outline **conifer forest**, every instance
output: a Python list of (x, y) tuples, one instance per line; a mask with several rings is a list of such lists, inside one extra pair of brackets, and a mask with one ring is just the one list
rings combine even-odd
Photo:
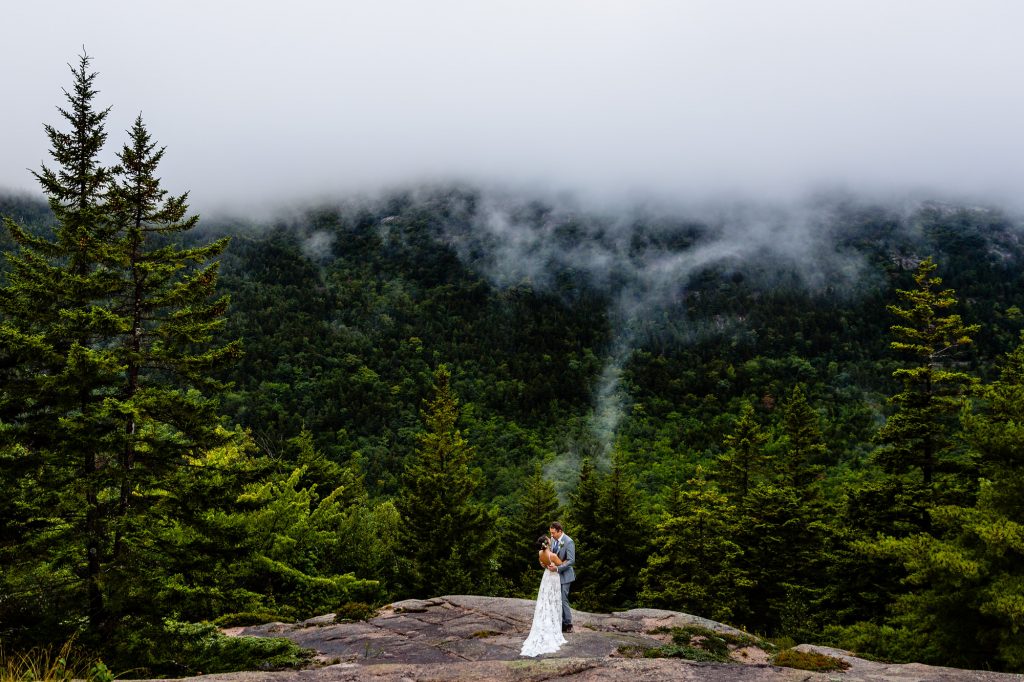
[(34, 172), (41, 194), (0, 194), (0, 638), (8, 652), (72, 640), (98, 655), (110, 670), (163, 677), (244, 668), (257, 660), (288, 666), (302, 654), (285, 640), (222, 637), (218, 627), (363, 611), (402, 599), (467, 593), (533, 599), (538, 586), (534, 542), (559, 519), (579, 552), (573, 608), (600, 613), (647, 606), (695, 614), (769, 637), (833, 646), (888, 660), (1024, 673), (1024, 219), (998, 207), (925, 199), (890, 204), (836, 192), (788, 208), (748, 205), (703, 209), (641, 207), (603, 210), (457, 183), (430, 185), (314, 204), (262, 217), (202, 216), (191, 210), (187, 188), (162, 186), (164, 148), (141, 114), (127, 131), (110, 130), (94, 67), (84, 54), (73, 63), (58, 114), (45, 123), (48, 160)]

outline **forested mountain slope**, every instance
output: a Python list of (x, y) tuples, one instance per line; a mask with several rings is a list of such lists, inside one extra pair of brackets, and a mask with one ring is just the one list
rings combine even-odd
[[(769, 226), (746, 212), (702, 221), (662, 215), (601, 216), (557, 208), (539, 201), (494, 201), (474, 190), (452, 189), (395, 195), (378, 201), (314, 210), (268, 225), (227, 228), (234, 240), (224, 260), (222, 286), (233, 298), (229, 337), (243, 337), (247, 354), (231, 375), (236, 387), (224, 402), (230, 416), (255, 430), (269, 447), (308, 428), (321, 448), (342, 460), (357, 449), (378, 492), (391, 493), (435, 365), (452, 364), (456, 391), (467, 404), (467, 435), (478, 447), (488, 496), (508, 495), (533, 460), (602, 453), (616, 437), (632, 463), (663, 486), (688, 475), (695, 464), (714, 456), (741, 398), (755, 399), (764, 412), (797, 382), (805, 385), (811, 402), (824, 413), (830, 465), (859, 463), (883, 415), (898, 357), (888, 349), (894, 289), (909, 287), (913, 269), (926, 255), (935, 258), (944, 283), (957, 291), (964, 320), (984, 325), (974, 345), (960, 360), (981, 377), (989, 375), (995, 357), (1014, 348), (1022, 323), (1024, 256), (1020, 228), (996, 210), (925, 203), (899, 210), (845, 201), (769, 217)], [(601, 409), (623, 412), (615, 434), (601, 430)], [(608, 369), (621, 370), (621, 380), (609, 380)]]
[[(682, 610), (754, 630), (903, 660), (1024, 670), (1015, 585), (1019, 585), (1019, 471), (1024, 283), (1024, 234), (1017, 220), (996, 209), (925, 201), (890, 207), (848, 197), (824, 197), (793, 208), (746, 204), (691, 209), (588, 210), (567, 202), (516, 197), (465, 187), (435, 187), (317, 206), (260, 220), (209, 217), (184, 237), (187, 246), (230, 235), (217, 289), (232, 300), (214, 346), (241, 339), (245, 353), (215, 377), (230, 382), (216, 397), (233, 445), (183, 456), (187, 466), (152, 489), (178, 507), (151, 509), (156, 551), (146, 574), (161, 590), (142, 615), (126, 605), (124, 618), (147, 618), (153, 630), (123, 630), (137, 653), (190, 634), (192, 625), (158, 621), (170, 604), (181, 621), (306, 617), (331, 609), (448, 593), (531, 596), (536, 590), (531, 543), (553, 517), (565, 520), (581, 556), (573, 604), (593, 611), (645, 606)], [(29, 587), (0, 605), (0, 630), (27, 642), (60, 626), (41, 600)], [(44, 204), (25, 197), (0, 197), (0, 212), (37, 234), (48, 234), (53, 222)], [(13, 525), (3, 544), (9, 558), (25, 552)], [(27, 572), (11, 584), (23, 590), (36, 575)]]

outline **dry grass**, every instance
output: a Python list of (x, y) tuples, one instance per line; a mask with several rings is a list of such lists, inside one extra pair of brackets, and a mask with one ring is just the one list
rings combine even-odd
[(0, 682), (63, 682), (71, 680), (87, 680), (91, 682), (112, 682), (114, 677), (101, 661), (91, 662), (75, 648), (72, 641), (68, 641), (57, 649), (53, 646), (36, 648), (23, 652), (10, 653), (0, 650)]

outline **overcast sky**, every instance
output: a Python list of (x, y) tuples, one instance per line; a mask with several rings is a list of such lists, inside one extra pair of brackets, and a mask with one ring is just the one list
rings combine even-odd
[(33, 0), (5, 3), (0, 55), (3, 102), (0, 112), (0, 187), (37, 191), (27, 168), (37, 168), (48, 152), (42, 123), (59, 123), (55, 109), (71, 79), (67, 66), (85, 46), (99, 75), (97, 104), (114, 106), (109, 125), (111, 154), (138, 111), (167, 151), (162, 170), (166, 189), (191, 192), (195, 208), (245, 207), (424, 181), (462, 180), (572, 191), (595, 197), (659, 196), (691, 199), (726, 194), (786, 198), (828, 185), (873, 192), (924, 191), (998, 197), (1015, 202), (1024, 191), (1024, 4), (1015, 0), (694, 1), (648, 2), (389, 0), (279, 0), (142, 2)]

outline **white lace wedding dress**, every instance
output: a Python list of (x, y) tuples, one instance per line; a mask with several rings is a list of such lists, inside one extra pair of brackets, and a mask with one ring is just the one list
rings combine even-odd
[(561, 588), (559, 574), (555, 571), (545, 570), (541, 583), (536, 604), (531, 631), (522, 646), (520, 655), (534, 657), (543, 654), (556, 652), (566, 641), (561, 630), (562, 621)]

